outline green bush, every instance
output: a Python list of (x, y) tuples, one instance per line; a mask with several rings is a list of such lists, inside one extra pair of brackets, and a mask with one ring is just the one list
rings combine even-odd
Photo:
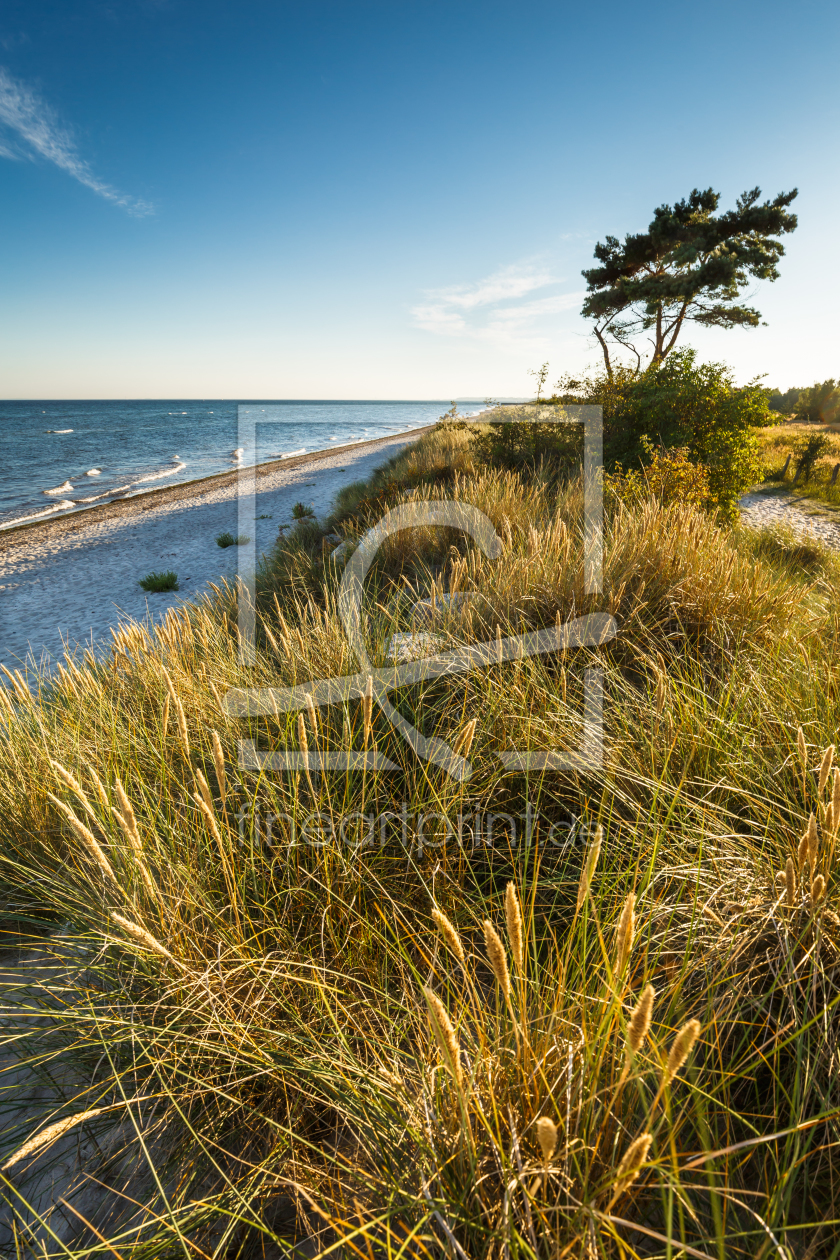
[(813, 433), (798, 441), (794, 449), (794, 455), (796, 466), (796, 480), (802, 479), (803, 483), (807, 482), (813, 475), (818, 461), (832, 446), (831, 440), (826, 433)]
[(483, 426), (471, 434), (472, 449), (477, 462), (482, 465), (514, 471), (543, 465), (559, 471), (570, 471), (578, 466), (581, 458), (583, 428), (581, 424), (564, 417), (560, 408), (533, 405), (504, 409), (504, 422)]
[(158, 593), (169, 591), (175, 591), (179, 589), (177, 574), (172, 570), (158, 573), (152, 572), (139, 580), (139, 584), (145, 591)]
[(692, 462), (685, 448), (670, 448), (656, 447), (644, 436), (642, 442), (649, 459), (648, 466), (640, 470), (632, 469), (626, 472), (618, 464), (614, 473), (605, 472), (604, 487), (607, 499), (614, 498), (628, 504), (638, 504), (646, 497), (654, 497), (665, 505), (675, 503), (706, 508), (710, 500), (708, 471), (703, 464)]
[(771, 423), (766, 390), (756, 381), (741, 388), (735, 386), (731, 369), (720, 363), (698, 364), (695, 350), (674, 351), (659, 367), (637, 375), (624, 368), (614, 372), (611, 380), (604, 376), (564, 382), (569, 392), (557, 400), (596, 403), (603, 407), (605, 460), (607, 468), (644, 466), (649, 460), (642, 441), (646, 435), (664, 448), (684, 448), (692, 462), (704, 465), (708, 473), (710, 500), (725, 518), (734, 518), (739, 497), (760, 475), (756, 428)]

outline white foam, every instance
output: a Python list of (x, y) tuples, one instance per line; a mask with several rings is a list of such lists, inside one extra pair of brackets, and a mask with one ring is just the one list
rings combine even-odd
[(44, 432), (52, 434), (62, 434), (71, 433), (75, 430), (71, 429), (64, 429), (62, 430), (48, 430)]
[(179, 463), (176, 467), (166, 469), (140, 478), (132, 485), (138, 485), (143, 484), (172, 476), (179, 472), (187, 466), (186, 463)]
[(298, 450), (281, 454), (280, 457), (282, 459), (302, 455), (306, 453), (306, 448), (301, 448)]
[(49, 496), (63, 496), (75, 489), (69, 481), (69, 480), (58, 487), (44, 490), (43, 493)]
[(235, 457), (241, 457), (244, 453), (244, 448), (237, 448), (231, 453)]
[(1, 522), (0, 529), (7, 529), (20, 524), (25, 524), (31, 521), (35, 521), (54, 514), (59, 511), (77, 506), (74, 501), (64, 500), (43, 511), (9, 521)]
[(101, 475), (102, 470), (98, 468), (94, 468), (87, 471), (85, 475), (89, 477), (97, 476)]
[(124, 485), (126, 486), (113, 488), (108, 491), (98, 495), (82, 498), (77, 502), (82, 503), (92, 503), (104, 498), (109, 498), (110, 496), (125, 492), (131, 489), (131, 485)]

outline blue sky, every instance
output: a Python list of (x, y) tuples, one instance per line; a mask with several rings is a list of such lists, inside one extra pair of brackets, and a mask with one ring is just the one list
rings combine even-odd
[(551, 379), (599, 362), (578, 307), (595, 240), (645, 228), (655, 207), (712, 184), (727, 205), (757, 183), (768, 197), (797, 185), (800, 228), (787, 240), (780, 281), (754, 291), (768, 328), (690, 334), (703, 357), (730, 361), (741, 380), (762, 372), (782, 388), (840, 374), (835, 294), (840, 286), (837, 62), (840, 7), (833, 3), (589, 4), (418, 2), (310, 3), (198, 0), (7, 0), (0, 15), (0, 197), (2, 268), (0, 397), (440, 398), (528, 393), (527, 369), (549, 360)]

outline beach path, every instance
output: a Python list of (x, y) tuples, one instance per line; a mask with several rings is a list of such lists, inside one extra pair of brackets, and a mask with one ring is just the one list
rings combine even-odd
[[(72, 651), (87, 646), (101, 647), (110, 637), (109, 630), (126, 621), (160, 621), (169, 608), (194, 598), (220, 579), (235, 577), (238, 547), (220, 548), (214, 539), (222, 532), (238, 533), (238, 477), (232, 473), (123, 500), (21, 529), (0, 533), (0, 660), (8, 669), (21, 668), (24, 662), (47, 665), (63, 658), (66, 643)], [(268, 550), (276, 538), (279, 524), (292, 521), (291, 508), (300, 500), (323, 518), (341, 486), (370, 476), (373, 470), (419, 435), (418, 431), (261, 466), (255, 484), (257, 517), (255, 538), (258, 555)], [(176, 571), (179, 581), (179, 591), (148, 595), (138, 584), (148, 572)]]

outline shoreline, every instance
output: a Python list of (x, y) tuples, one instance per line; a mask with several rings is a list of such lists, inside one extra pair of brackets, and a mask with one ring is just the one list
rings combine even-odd
[[(294, 503), (304, 502), (323, 520), (340, 488), (371, 476), (373, 470), (435, 426), (427, 425), (410, 431), (215, 474), (67, 513), (59, 518), (13, 527), (0, 534), (0, 662), (8, 668), (43, 668), (49, 673), (64, 656), (90, 648), (98, 655), (111, 641), (110, 632), (126, 622), (159, 623), (170, 609), (201, 598), (211, 583), (234, 580), (238, 571), (239, 547), (219, 548), (215, 539), (222, 533), (239, 534), (239, 495), (254, 496), (253, 544), (257, 557), (269, 551), (277, 539), (278, 525), (289, 526)], [(175, 571), (179, 584), (177, 590), (147, 595), (138, 583), (148, 572)]]
[(157, 505), (192, 497), (197, 493), (225, 488), (238, 483), (241, 477), (254, 475), (256, 482), (279, 470), (292, 469), (333, 456), (359, 451), (393, 441), (413, 441), (435, 426), (426, 425), (418, 428), (383, 437), (353, 442), (234, 469), (166, 486), (156, 487), (127, 496), (119, 496), (99, 504), (68, 510), (47, 519), (34, 519), (29, 522), (24, 521), (4, 527), (0, 522), (0, 555), (8, 550), (7, 539), (18, 539), (22, 531), (42, 532), (45, 538), (52, 532), (61, 534), (66, 523), (68, 530), (76, 531), (82, 519), (85, 523), (104, 521), (121, 517), (130, 513), (133, 506), (139, 503), (141, 512)]

